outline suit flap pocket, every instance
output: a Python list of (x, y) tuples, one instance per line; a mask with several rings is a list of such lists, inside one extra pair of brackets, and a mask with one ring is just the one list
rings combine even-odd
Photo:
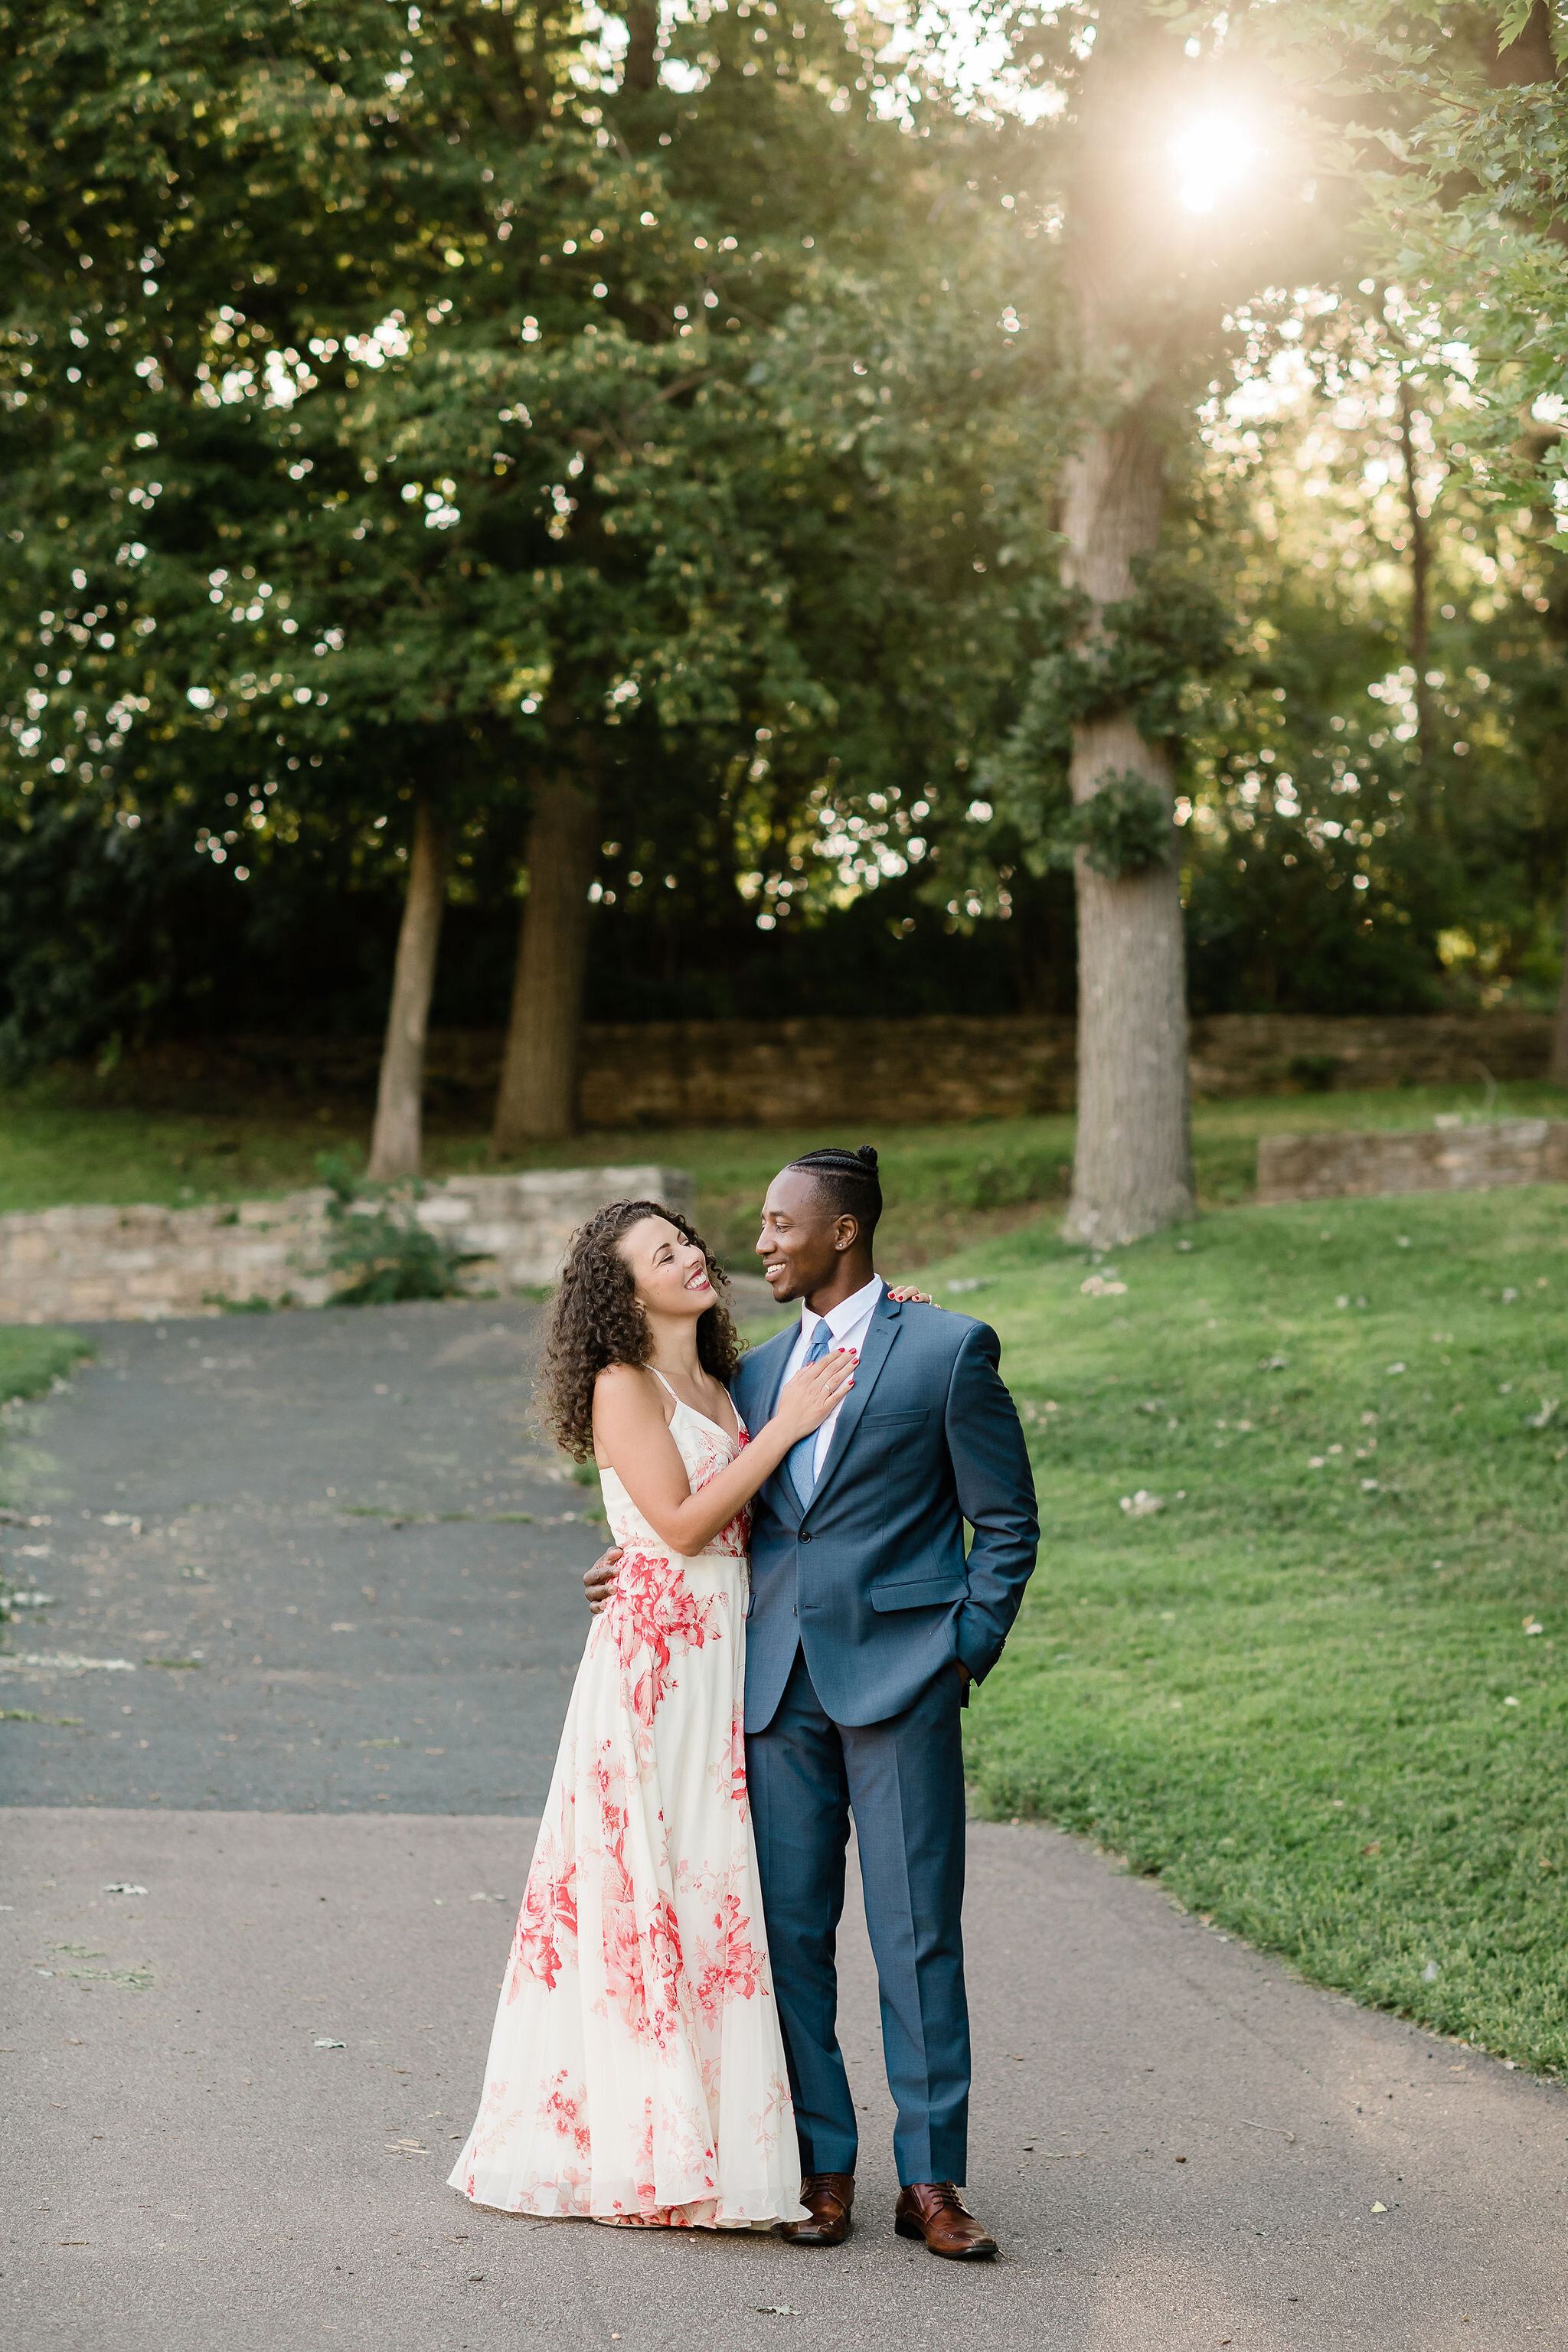
[(868, 1597), (874, 1612), (885, 1612), (918, 1607), (947, 1604), (967, 1598), (967, 1581), (963, 1578), (948, 1572), (914, 1580), (885, 1582), (871, 1586)]
[(862, 1418), (861, 1427), (868, 1428), (913, 1427), (925, 1423), (929, 1418), (929, 1412), (924, 1408), (903, 1411), (875, 1411), (868, 1408)]

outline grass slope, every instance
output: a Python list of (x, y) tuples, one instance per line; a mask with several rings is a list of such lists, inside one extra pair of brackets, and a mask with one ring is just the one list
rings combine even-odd
[[(971, 1769), (984, 1805), (999, 1813), (1043, 1812), (1160, 1873), (1182, 1900), (1332, 1985), (1545, 2069), (1568, 2067), (1568, 1566), (1563, 1540), (1568, 1464), (1568, 1192), (1547, 1189), (1226, 1212), (1094, 1264), (1035, 1229), (967, 1254), (952, 1273), (987, 1281), (973, 1296), (938, 1277), (938, 1297), (994, 1322), (1034, 1447), (1042, 1506), (1041, 1561), (1008, 1653), (968, 1716)], [(1121, 1507), (1142, 1488), (1163, 1504), (1143, 1517)]]
[[(312, 1183), (319, 1151), (363, 1149), (369, 1123), (353, 1106), (289, 1118), (273, 1108), (255, 1114), (149, 1111), (93, 1102), (83, 1080), (49, 1077), (0, 1095), (0, 1213), (77, 1202), (229, 1201)], [(964, 1244), (976, 1231), (1005, 1232), (1067, 1198), (1074, 1122), (1060, 1117), (876, 1129), (889, 1206), (881, 1235), (885, 1260), (899, 1272), (931, 1262)], [(761, 1200), (770, 1176), (791, 1156), (827, 1140), (868, 1139), (851, 1109), (821, 1129), (639, 1129), (583, 1135), (505, 1163), (491, 1161), (485, 1135), (431, 1125), (426, 1167), (431, 1178), (499, 1168), (664, 1162), (696, 1171), (702, 1230), (735, 1263), (749, 1265)], [(1200, 1198), (1217, 1206), (1252, 1195), (1258, 1134), (1326, 1128), (1424, 1126), (1438, 1112), (1479, 1112), (1486, 1091), (1479, 1086), (1260, 1098), (1196, 1106), (1194, 1152)], [(1568, 1095), (1542, 1085), (1514, 1085), (1499, 1090), (1493, 1108), (1501, 1115), (1565, 1115)], [(919, 1068), (910, 1070), (910, 1102), (919, 1100)]]
[[(8, 1409), (47, 1391), (56, 1378), (67, 1376), (79, 1360), (94, 1352), (90, 1343), (72, 1331), (45, 1327), (0, 1325), (0, 1509), (9, 1510), (19, 1499), (12, 1483), (20, 1472), (25, 1481), (26, 1466), (33, 1458), (25, 1444), (17, 1451), (13, 1444), (18, 1425)], [(0, 1573), (0, 1596), (8, 1580)]]
[(93, 1352), (90, 1343), (72, 1331), (47, 1327), (0, 1325), (0, 1402), (19, 1402), (46, 1391), (56, 1378), (67, 1376), (77, 1362)]

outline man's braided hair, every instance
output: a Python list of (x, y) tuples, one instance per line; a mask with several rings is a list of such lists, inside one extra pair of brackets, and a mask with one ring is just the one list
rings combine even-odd
[(858, 1223), (861, 1240), (869, 1245), (883, 1208), (878, 1171), (878, 1152), (873, 1146), (864, 1145), (854, 1150), (835, 1147), (816, 1150), (789, 1162), (790, 1168), (810, 1175), (832, 1216), (852, 1215)]

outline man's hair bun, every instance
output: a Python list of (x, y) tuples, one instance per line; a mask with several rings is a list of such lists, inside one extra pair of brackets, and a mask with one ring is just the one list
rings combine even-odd
[(858, 1222), (863, 1240), (871, 1241), (882, 1206), (876, 1147), (866, 1144), (854, 1150), (830, 1146), (802, 1155), (788, 1165), (811, 1176), (828, 1208), (836, 1214), (853, 1214)]

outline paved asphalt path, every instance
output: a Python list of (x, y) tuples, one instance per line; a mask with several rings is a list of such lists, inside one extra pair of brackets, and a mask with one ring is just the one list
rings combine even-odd
[(202, 1656), (193, 1668), (25, 1669), (0, 1678), (3, 1705), (80, 1718), (80, 1728), (8, 1719), (0, 1729), (12, 1810), (0, 1817), (0, 2351), (463, 2352), (625, 2345), (629, 2352), (1050, 2347), (1053, 2352), (1510, 2352), (1568, 2341), (1568, 2098), (1464, 2048), (1309, 1990), (1052, 1830), (973, 1824), (967, 1924), (977, 2059), (971, 2195), (1002, 2236), (1005, 2259), (984, 2270), (941, 2264), (891, 2232), (890, 2132), (865, 1927), (852, 1906), (842, 1939), (843, 2033), (865, 2126), (857, 2234), (839, 2251), (524, 2221), (473, 2210), (441, 2185), (470, 2120), (538, 1801), (583, 1629), (575, 1576), (596, 1538), (525, 1427), (528, 1311), (457, 1307), (103, 1331), (101, 1356), (6, 1457), (33, 1526), (5, 1528), (8, 1570), (58, 1596), (11, 1655)]
[(42, 1525), (0, 1526), (0, 1560), (10, 1583), (55, 1596), (11, 1641), (20, 1655), (125, 1661), (132, 1670), (15, 1666), (0, 1674), (0, 1703), (45, 1718), (4, 1725), (0, 1790), (8, 1802), (455, 1812), (538, 1811), (586, 1626), (579, 1576), (602, 1546), (596, 1486), (582, 1486), (529, 1422), (538, 1308), (489, 1302), (88, 1327), (100, 1354), (60, 1395), (28, 1412), (29, 1433), (0, 1465), (8, 1499)]

